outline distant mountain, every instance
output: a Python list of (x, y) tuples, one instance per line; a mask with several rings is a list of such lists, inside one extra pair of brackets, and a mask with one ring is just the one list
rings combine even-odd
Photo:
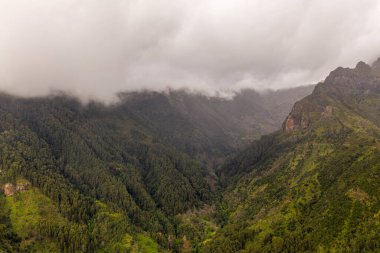
[(256, 91), (247, 89), (235, 94), (231, 99), (216, 97), (209, 97), (199, 94), (194, 94), (179, 90), (166, 93), (151, 92), (135, 93), (125, 93), (121, 95), (122, 103), (120, 107), (129, 115), (141, 124), (148, 127), (162, 138), (188, 154), (197, 157), (224, 156), (231, 153), (263, 135), (280, 129), (282, 122), (295, 102), (312, 92), (313, 85), (301, 87), (260, 93)]
[(261, 93), (250, 90), (244, 90), (231, 99), (209, 97), (184, 91), (125, 93), (121, 94), (119, 103), (108, 106), (95, 102), (84, 105), (74, 98), (60, 96), (26, 99), (0, 95), (0, 212), (0, 252), (248, 252), (376, 252), (380, 247), (380, 60), (370, 66), (360, 61), (354, 69), (340, 68), (335, 70), (322, 82), (314, 86)]
[(209, 163), (231, 154), (250, 140), (270, 131), (281, 127), (280, 119), (292, 102), (311, 91), (308, 87), (262, 94), (247, 90), (236, 95), (233, 99), (211, 98), (179, 91), (164, 93), (147, 92), (122, 94), (119, 104), (108, 106), (95, 102), (85, 105), (73, 98), (62, 96), (25, 99), (2, 94), (0, 99), (0, 185), (4, 193), (0, 195), (0, 252), (153, 252), (168, 250), (176, 252), (189, 243), (184, 237), (193, 238), (182, 225), (177, 215), (213, 202), (218, 194), (214, 192), (217, 179)]
[(324, 81), (316, 86), (312, 94), (296, 103), (284, 122), (282, 130), (255, 141), (251, 146), (229, 161), (218, 172), (225, 186), (222, 203), (224, 216), (221, 223), (222, 227), (204, 240), (203, 252), (377, 252), (380, 247), (380, 97), (379, 60), (372, 67), (362, 62), (358, 63), (355, 69), (339, 68), (333, 71)]

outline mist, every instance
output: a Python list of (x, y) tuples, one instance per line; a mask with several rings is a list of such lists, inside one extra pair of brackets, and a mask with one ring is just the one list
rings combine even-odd
[(251, 0), (196, 0), (192, 1), (178, 0), (112, 0), (0, 0), (0, 90), (19, 96), (41, 96), (62, 91), (79, 97), (85, 100), (94, 98), (108, 101), (114, 99), (117, 92), (146, 89), (159, 91), (169, 88), (185, 88), (210, 94), (226, 93), (244, 88), (253, 88), (258, 90), (288, 88), (318, 82), (324, 78), (330, 71), (339, 66), (353, 66), (360, 60), (371, 62), (380, 56), (380, 2), (375, 0), (316, 0), (312, 1), (298, 0), (269, 1)]

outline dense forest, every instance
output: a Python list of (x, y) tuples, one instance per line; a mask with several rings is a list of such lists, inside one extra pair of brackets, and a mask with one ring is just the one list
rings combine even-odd
[(263, 137), (238, 155), (225, 163), (218, 172), (225, 188), (222, 201), (228, 214), (217, 233), (210, 238), (203, 248), (204, 252), (377, 252), (380, 247), (380, 148), (379, 144), (380, 130), (380, 83), (378, 74), (367, 64), (360, 62), (355, 69), (338, 68), (329, 75), (324, 82), (318, 84), (313, 93), (295, 104), (291, 112), (284, 122), (282, 131)]
[[(36, 218), (36, 225), (24, 239), (31, 237), (37, 242), (42, 234), (54, 240), (60, 250), (69, 252), (78, 251), (92, 252), (96, 249), (104, 248), (104, 235), (114, 239), (113, 232), (121, 236), (131, 230), (149, 231), (148, 238), (153, 237), (163, 241), (161, 245), (169, 245), (169, 238), (160, 235), (175, 235), (175, 224), (174, 215), (196, 207), (213, 197), (205, 177), (206, 171), (188, 156), (158, 142), (142, 131), (134, 129), (133, 122), (127, 122), (117, 115), (113, 115), (98, 108), (94, 117), (94, 108), (90, 107), (84, 111), (81, 104), (69, 98), (57, 98), (50, 100), (23, 101), (14, 106), (12, 99), (3, 98), (3, 109), (8, 105), (9, 111), (1, 109), (1, 160), (2, 182), (14, 184), (16, 188), (23, 184), (18, 180), (27, 180), (31, 187), (48, 198), (58, 211), (52, 216), (53, 220), (43, 218), (43, 210), (40, 211), (41, 219)], [(34, 250), (34, 243), (21, 248)], [(56, 223), (56, 214), (62, 219), (62, 223)], [(37, 235), (33, 235), (34, 228), (39, 231)], [(17, 202), (17, 194), (11, 197)]]
[[(3, 94), (0, 98), (0, 183), (4, 192), (0, 195), (0, 252), (232, 252), (376, 252), (380, 247), (380, 75), (376, 68), (361, 62), (353, 69), (337, 68), (308, 95), (310, 87), (261, 95), (252, 91), (244, 91), (233, 99), (209, 98), (180, 91), (166, 93), (121, 93), (119, 103), (108, 105), (94, 102), (84, 105), (74, 98), (63, 96), (24, 99)], [(286, 109), (291, 100), (305, 97)]]
[[(256, 106), (241, 93), (233, 99), (211, 98), (182, 91), (172, 91), (168, 93), (120, 93), (120, 101), (109, 106), (96, 102), (84, 104), (74, 98), (62, 95), (49, 97), (24, 99), (3, 94), (0, 98), (0, 182), (4, 193), (1, 197), (1, 250), (8, 252), (129, 252), (179, 251), (199, 247), (204, 232), (197, 236), (190, 234), (188, 226), (181, 221), (186, 211), (196, 210), (218, 199), (218, 180), (214, 172), (215, 164), (246, 142), (245, 135), (251, 134), (252, 138), (265, 132), (264, 128), (258, 133), (257, 126), (264, 124), (273, 128), (279, 127), (279, 116), (268, 114), (267, 119), (257, 120), (263, 107), (255, 100)], [(307, 94), (311, 87), (260, 94), (249, 90), (258, 99), (274, 97), (273, 103), (267, 102), (266, 111), (274, 110), (277, 105), (291, 104), (293, 100)], [(240, 120), (244, 125), (230, 130), (229, 126)], [(254, 109), (240, 112), (239, 116), (230, 116), (243, 107)], [(243, 133), (243, 128), (252, 129)]]

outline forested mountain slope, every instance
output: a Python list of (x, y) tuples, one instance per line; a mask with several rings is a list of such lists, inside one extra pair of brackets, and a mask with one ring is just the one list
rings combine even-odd
[(0, 195), (0, 252), (190, 252), (194, 250), (198, 252), (374, 252), (380, 247), (380, 114), (380, 77), (377, 62), (371, 67), (361, 62), (353, 69), (338, 68), (314, 88), (312, 94), (297, 102), (283, 123), (281, 130), (262, 137), (218, 168), (215, 175), (209, 162), (233, 154), (247, 142), (279, 126), (283, 107), (309, 88), (259, 94), (253, 91), (244, 91), (231, 100), (213, 98), (176, 91), (165, 93), (123, 93), (119, 103), (108, 106), (94, 102), (84, 105), (73, 98), (62, 96), (28, 99), (17, 98), (3, 94), (0, 98), (0, 184), (4, 192)]
[(120, 95), (122, 101), (120, 109), (141, 124), (148, 127), (160, 137), (181, 150), (201, 160), (205, 158), (211, 159), (230, 155), (238, 148), (243, 147), (264, 134), (270, 133), (279, 129), (283, 120), (295, 102), (311, 93), (314, 86), (301, 87), (260, 93), (248, 89), (237, 93), (232, 98), (210, 97), (200, 94), (194, 94), (179, 90), (171, 90), (166, 93), (148, 92), (125, 93)]
[[(0, 195), (0, 252), (139, 252), (178, 251), (189, 246), (185, 236), (194, 237), (180, 227), (177, 215), (212, 202), (216, 193), (212, 192), (216, 179), (209, 165), (204, 164), (208, 158), (215, 159), (235, 150), (245, 142), (236, 140), (245, 138), (245, 134), (259, 135), (265, 130), (252, 127), (262, 124), (280, 127), (277, 116), (271, 114), (266, 122), (259, 114), (265, 106), (257, 107), (252, 112), (247, 109), (234, 116), (239, 108), (249, 108), (251, 103), (258, 103), (261, 95), (252, 91), (257, 101), (239, 98), (228, 100), (180, 92), (123, 94), (119, 103), (108, 106), (95, 102), (84, 105), (74, 98), (64, 96), (24, 99), (2, 94), (0, 100), (0, 184), (3, 191)], [(266, 111), (287, 103), (294, 98), (285, 96), (266, 105)], [(245, 125), (247, 133), (238, 128), (229, 131), (230, 125), (245, 121), (244, 117), (250, 118)], [(293, 91), (295, 97), (307, 92), (308, 88), (300, 88)], [(266, 95), (276, 97), (280, 93), (272, 92)]]
[[(53, 220), (36, 223), (37, 234), (46, 234), (59, 242), (61, 249), (80, 250), (85, 249), (90, 252), (103, 246), (108, 240), (100, 240), (101, 233), (111, 233), (105, 226), (111, 226), (112, 222), (99, 223), (95, 221), (102, 213), (103, 205), (122, 218), (122, 223), (118, 236), (126, 234), (128, 229), (135, 227), (157, 236), (165, 234), (164, 241), (168, 241), (167, 236), (175, 233), (173, 226), (173, 215), (185, 211), (211, 199), (210, 187), (205, 180), (206, 171), (188, 156), (154, 139), (152, 135), (141, 126), (118, 112), (110, 112), (111, 109), (100, 105), (92, 105), (85, 107), (75, 100), (63, 97), (59, 98), (20, 100), (4, 96), (1, 100), (0, 144), (1, 176), (3, 184), (9, 183), (17, 187), (17, 180), (25, 179), (53, 202), (68, 223), (58, 224)], [(56, 229), (69, 230), (68, 234), (59, 234)], [(84, 236), (74, 236), (80, 233)]]
[(296, 103), (283, 124), (283, 130), (262, 138), (223, 166), (219, 172), (225, 188), (223, 203), (226, 215), (219, 230), (204, 242), (203, 252), (377, 252), (380, 247), (380, 77), (375, 64), (373, 68), (361, 61), (355, 69), (339, 68), (332, 72), (325, 81), (317, 85), (312, 94)]

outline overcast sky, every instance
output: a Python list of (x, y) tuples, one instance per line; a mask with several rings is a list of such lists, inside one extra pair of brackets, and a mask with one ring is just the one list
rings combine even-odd
[(27, 96), (44, 95), (60, 89), (85, 98), (93, 97), (110, 100), (116, 92), (146, 88), (160, 90), (169, 87), (177, 88), (186, 87), (207, 92), (226, 91), (247, 87), (259, 89), (291, 87), (320, 81), (332, 70), (338, 66), (352, 66), (359, 60), (371, 62), (380, 55), (380, 1), (374, 0), (186, 0), (0, 0), (0, 89), (14, 94)]

